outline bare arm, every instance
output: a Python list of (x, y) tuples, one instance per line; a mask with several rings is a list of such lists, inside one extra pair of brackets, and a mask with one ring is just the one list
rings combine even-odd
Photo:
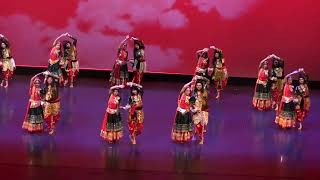
[(68, 33), (66, 33), (64, 34), (73, 40), (73, 45), (76, 46), (77, 46), (77, 39), (75, 37)]
[(299, 68), (299, 69), (294, 71), (290, 73), (285, 76), (285, 80), (287, 83), (287, 78), (295, 74), (297, 74), (305, 71), (304, 70), (303, 68)]
[(67, 35), (67, 33), (63, 33), (65, 34), (62, 34), (55, 39), (53, 43), (53, 46), (55, 46), (58, 40), (62, 37)]
[(119, 46), (120, 49), (123, 45), (130, 37), (128, 34), (123, 41), (122, 40)]
[(124, 85), (118, 85), (110, 87), (109, 94), (113, 91), (112, 90), (120, 88), (122, 88), (120, 89), (124, 88)]
[(133, 87), (131, 86), (135, 86), (139, 88), (143, 88), (144, 87), (140, 85), (135, 83), (129, 82), (128, 81), (127, 86)]
[(192, 81), (184, 85), (180, 92), (180, 96), (189, 86), (190, 88), (190, 86), (193, 82)]

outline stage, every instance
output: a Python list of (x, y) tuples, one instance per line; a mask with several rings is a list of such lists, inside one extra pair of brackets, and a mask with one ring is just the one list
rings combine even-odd
[[(131, 145), (126, 127), (124, 138), (117, 144), (111, 145), (105, 142), (100, 138), (99, 133), (107, 102), (108, 88), (106, 79), (81, 78), (73, 89), (63, 87), (60, 92), (62, 100), (62, 117), (57, 126), (56, 133), (53, 137), (46, 134), (29, 134), (21, 129), (28, 99), (28, 91), (30, 76), (14, 76), (8, 89), (0, 88), (0, 179), (7, 179), (100, 179), (199, 179), (229, 179), (233, 180), (252, 179), (316, 179), (320, 177), (320, 146), (318, 146), (320, 125), (319, 117), (320, 91), (311, 89), (311, 115), (305, 120), (303, 131), (279, 129), (273, 122), (275, 118), (275, 112), (260, 112), (253, 109), (251, 103), (254, 86), (228, 86), (223, 93), (220, 101), (214, 100), (215, 94), (211, 93), (210, 105), (209, 126), (205, 138), (204, 145), (199, 145), (195, 142), (186, 145), (176, 144), (171, 141), (171, 128), (177, 105), (178, 94), (184, 82), (150, 81), (144, 83), (144, 104), (145, 120), (143, 132), (137, 139), (137, 145)], [(129, 93), (127, 89), (122, 92), (122, 105), (126, 104)], [(127, 119), (127, 113), (123, 111), (122, 116), (125, 123)]]

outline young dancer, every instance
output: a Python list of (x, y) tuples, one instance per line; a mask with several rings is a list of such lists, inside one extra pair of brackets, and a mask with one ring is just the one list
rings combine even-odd
[(9, 81), (13, 75), (15, 68), (16, 68), (14, 59), (13, 59), (10, 48), (10, 44), (8, 40), (4, 35), (0, 34), (0, 66), (2, 66), (2, 77), (3, 75), (1, 82), (1, 87), (7, 88), (9, 84)]
[(285, 87), (284, 85), (283, 93), (278, 112), (276, 116), (275, 123), (279, 125), (280, 127), (285, 128), (291, 128), (295, 127), (295, 124), (297, 119), (296, 110), (296, 106), (295, 106), (298, 101), (298, 100), (295, 96), (294, 88), (293, 83), (293, 75), (304, 71), (301, 67), (300, 69), (293, 72), (285, 76)]
[(272, 104), (272, 98), (270, 89), (269, 84), (269, 77), (270, 75), (268, 67), (268, 61), (271, 57), (272, 56), (268, 56), (260, 62), (259, 67), (258, 78), (256, 82), (255, 90), (254, 95), (252, 102), (253, 103), (253, 107), (259, 110), (268, 110), (271, 108)]
[(209, 115), (208, 110), (208, 91), (206, 87), (206, 81), (202, 80), (196, 80), (195, 87), (193, 88), (194, 90), (193, 97), (191, 98), (194, 98), (191, 103), (193, 103), (192, 117), (194, 125), (195, 125), (195, 133), (199, 138), (200, 141), (199, 144), (203, 144), (204, 142), (204, 133), (205, 133), (208, 122)]
[(188, 82), (181, 90), (178, 99), (178, 105), (172, 130), (171, 136), (173, 141), (181, 143), (185, 143), (190, 141), (193, 135), (193, 131), (194, 131), (192, 119), (191, 110), (192, 106), (190, 101), (191, 93), (191, 86), (192, 82)]
[(303, 71), (303, 74), (300, 74), (299, 79), (299, 84), (296, 88), (295, 91), (298, 101), (296, 108), (297, 120), (299, 124), (298, 130), (302, 130), (302, 123), (306, 117), (309, 113), (311, 104), (310, 98), (310, 94), (308, 86), (308, 76)]
[(214, 50), (213, 61), (213, 70), (214, 70), (212, 78), (214, 80), (216, 91), (217, 89), (217, 94), (216, 99), (219, 99), (221, 95), (221, 91), (226, 87), (228, 78), (228, 74), (227, 69), (225, 63), (225, 59), (222, 50), (219, 49), (214, 46), (209, 47)]
[(55, 74), (51, 73), (47, 71), (48, 72), (44, 72), (45, 77), (46, 75), (45, 82), (45, 87), (42, 91), (41, 89), (41, 94), (43, 95), (44, 105), (44, 120), (45, 120), (49, 130), (49, 134), (52, 135), (55, 131), (56, 123), (59, 121), (61, 113), (60, 112), (60, 108), (59, 85), (59, 79), (60, 77)]
[(127, 85), (131, 87), (131, 97), (130, 95), (128, 104), (122, 109), (129, 109), (128, 118), (128, 126), (130, 134), (130, 139), (132, 143), (132, 144), (136, 144), (136, 137), (141, 134), (141, 133), (143, 126), (144, 117), (143, 108), (143, 104), (142, 100), (143, 92), (142, 86), (131, 82), (127, 83)]
[(131, 40), (133, 40), (134, 44), (134, 52), (133, 69), (133, 78), (132, 82), (138, 84), (142, 84), (143, 77), (144, 73), (146, 70), (145, 52), (145, 46), (142, 40), (138, 39), (139, 38), (132, 37)]
[(109, 91), (109, 99), (107, 105), (106, 113), (105, 113), (100, 134), (101, 137), (105, 140), (110, 143), (114, 143), (120, 140), (123, 136), (123, 130), (122, 119), (119, 110), (121, 97), (120, 99), (120, 94), (119, 90), (125, 87), (124, 85), (120, 85), (118, 86), (112, 86)]
[(65, 34), (62, 34), (54, 40), (53, 46), (50, 52), (50, 57), (48, 62), (49, 62), (47, 71), (54, 75), (59, 77), (59, 83), (62, 83), (63, 81), (63, 77), (62, 73), (61, 66), (63, 66), (63, 61), (61, 61), (63, 53), (62, 50), (62, 43), (58, 40), (62, 37), (67, 35), (67, 33), (63, 33)]
[(128, 64), (127, 66), (128, 59), (127, 42), (129, 38), (129, 35), (127, 35), (125, 39), (120, 43), (117, 54), (117, 59), (113, 67), (113, 69), (110, 75), (110, 79), (109, 81), (111, 86), (120, 85), (126, 85), (127, 81), (128, 82), (129, 77), (128, 68)]
[(274, 55), (271, 55), (272, 62), (271, 79), (270, 77), (271, 83), (272, 102), (272, 107), (277, 110), (278, 107), (281, 100), (282, 92), (283, 92), (284, 80), (284, 61), (279, 57), (273, 54)]
[(30, 83), (29, 93), (30, 97), (27, 107), (27, 111), (23, 122), (22, 128), (28, 131), (29, 132), (42, 132), (44, 128), (44, 121), (43, 108), (41, 102), (41, 81), (38, 77), (39, 74), (31, 78)]
[(64, 82), (64, 86), (65, 86), (69, 83), (68, 82), (70, 83), (70, 88), (73, 88), (74, 84), (74, 81), (77, 76), (79, 72), (79, 63), (77, 59), (77, 39), (68, 33), (66, 33), (66, 36), (70, 38), (72, 41), (67, 40), (62, 43), (63, 45), (63, 63), (61, 63), (63, 68), (61, 69), (65, 71), (65, 74), (63, 78)]

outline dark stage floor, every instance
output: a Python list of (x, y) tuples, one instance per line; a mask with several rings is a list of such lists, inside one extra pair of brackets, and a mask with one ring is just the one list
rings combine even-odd
[[(23, 131), (21, 127), (27, 104), (29, 77), (16, 76), (8, 90), (0, 88), (0, 179), (7, 179), (94, 179), (98, 178), (135, 179), (230, 179), (234, 180), (245, 179), (320, 179), (320, 150), (319, 141), (320, 135), (319, 106), (320, 91), (312, 91), (312, 103), (311, 114), (304, 124), (304, 130), (301, 132), (293, 130), (281, 130), (273, 123), (274, 117), (274, 112), (259, 112), (252, 109), (251, 102), (253, 87), (239, 87), (229, 86), (220, 101), (210, 100), (211, 109), (210, 114), (209, 127), (204, 145), (198, 145), (194, 142), (188, 145), (181, 145), (172, 143), (170, 133), (177, 103), (177, 95), (183, 83), (163, 82), (146, 82), (144, 100), (145, 121), (143, 133), (138, 139), (138, 145), (134, 146), (129, 143), (129, 139), (126, 135), (117, 145), (109, 145), (99, 137), (101, 123), (105, 110), (108, 89), (104, 80), (82, 79), (74, 89), (61, 89), (62, 103), (62, 118), (57, 127), (56, 135), (52, 136), (44, 134), (29, 134)], [(129, 93), (125, 93), (122, 97), (127, 97)], [(125, 112), (122, 117), (126, 117)]]

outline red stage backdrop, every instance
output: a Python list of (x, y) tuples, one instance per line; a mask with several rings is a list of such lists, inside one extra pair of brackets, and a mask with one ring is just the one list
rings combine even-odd
[(17, 65), (38, 66), (46, 66), (50, 47), (55, 37), (64, 32), (68, 32), (78, 38), (79, 61), (82, 68), (103, 69), (111, 69), (115, 59), (118, 44), (128, 34), (139, 37), (144, 40), (147, 47), (146, 52), (147, 66), (147, 72), (156, 72), (186, 74), (192, 74), (196, 63), (195, 50), (214, 45), (224, 50), (228, 68), (231, 76), (244, 77), (256, 77), (258, 62), (269, 54), (274, 53), (285, 59), (287, 73), (302, 66), (309, 72), (312, 80), (320, 80), (320, 50), (319, 46), (320, 34), (320, 1), (312, 0), (49, 0), (0, 0), (0, 32), (9, 38)]

